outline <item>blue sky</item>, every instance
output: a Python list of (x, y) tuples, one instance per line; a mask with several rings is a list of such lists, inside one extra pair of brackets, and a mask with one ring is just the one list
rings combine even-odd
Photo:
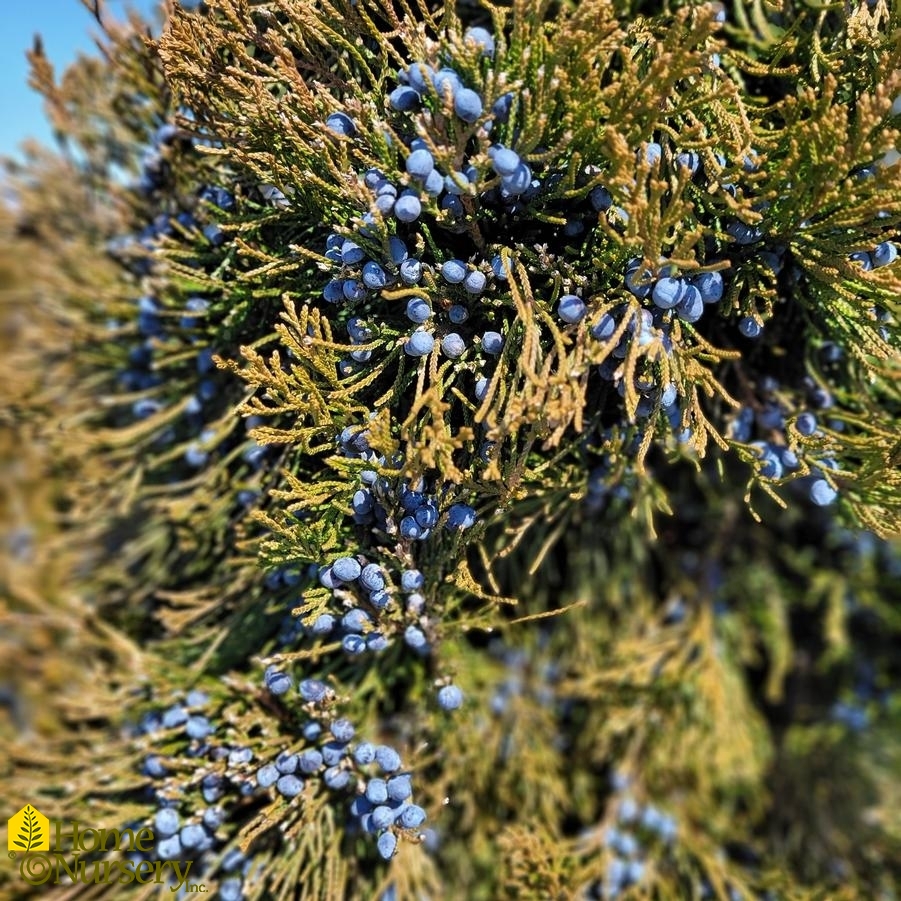
[[(44, 42), (45, 53), (54, 65), (57, 76), (80, 53), (90, 53), (95, 48), (90, 34), (97, 33), (96, 22), (79, 0), (0, 0), (0, 112), (0, 156), (13, 156), (24, 137), (33, 137), (49, 144), (52, 138), (42, 110), (42, 99), (27, 86), (28, 66), (24, 53), (32, 46), (34, 34), (40, 33)], [(157, 5), (156, 0), (106, 0), (108, 11), (119, 18), (131, 6), (149, 18)]]

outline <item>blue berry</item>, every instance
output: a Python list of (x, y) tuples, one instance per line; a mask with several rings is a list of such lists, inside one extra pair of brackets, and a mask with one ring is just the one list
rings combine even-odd
[(482, 115), (483, 109), (482, 101), (478, 93), (468, 88), (462, 88), (456, 91), (454, 98), (454, 108), (455, 112), (459, 118), (468, 123), (473, 123)]
[(362, 587), (368, 591), (372, 592), (382, 590), (385, 586), (385, 579), (380, 567), (376, 564), (368, 564), (362, 571), (359, 582)]
[(411, 778), (409, 774), (403, 774), (390, 778), (387, 782), (387, 788), (388, 798), (393, 801), (401, 802), (407, 800), (412, 794)]
[(675, 158), (677, 166), (688, 168), (692, 176), (696, 174), (700, 166), (700, 158), (699, 154), (693, 151), (679, 152)]
[(687, 285), (677, 306), (677, 312), (680, 318), (691, 323), (698, 321), (703, 313), (704, 305), (701, 295), (697, 288), (692, 285)]
[(372, 810), (370, 816), (370, 822), (371, 826), (374, 830), (379, 831), (387, 828), (393, 823), (395, 816), (395, 811), (390, 807), (386, 805), (379, 805)]
[(404, 640), (407, 645), (414, 650), (419, 650), (424, 649), (427, 645), (427, 639), (424, 633), (416, 626), (411, 625), (406, 628), (404, 635)]
[(507, 273), (504, 268), (503, 262), (501, 257), (498, 255), (492, 258), (491, 265), (492, 271), (497, 279), (504, 281), (507, 281)]
[(364, 766), (372, 763), (375, 758), (376, 747), (368, 742), (360, 742), (355, 748), (353, 752), (354, 761), (360, 766)]
[(178, 813), (172, 808), (167, 807), (159, 810), (156, 814), (154, 820), (154, 829), (156, 834), (164, 838), (171, 836), (177, 833), (179, 829), (180, 821)]
[(332, 790), (342, 790), (350, 783), (351, 775), (349, 771), (339, 766), (332, 766), (325, 770), (323, 774), (323, 779), (328, 788)]
[(874, 267), (879, 267), (888, 265), (894, 261), (898, 256), (898, 250), (896, 245), (890, 241), (886, 241), (877, 245), (872, 254), (872, 260)]
[(423, 574), (418, 570), (405, 570), (401, 577), (401, 587), (403, 591), (408, 592), (416, 591), (424, 587), (425, 581)]
[(338, 579), (345, 582), (355, 581), (360, 575), (362, 568), (357, 560), (352, 557), (342, 557), (333, 562), (331, 566), (333, 575)]
[(590, 335), (597, 340), (607, 340), (614, 334), (616, 327), (616, 321), (610, 313), (604, 313), (597, 322), (589, 330)]
[(652, 297), (654, 304), (661, 309), (670, 309), (676, 306), (682, 298), (686, 288), (685, 284), (681, 279), (665, 276), (657, 281), (653, 288)]
[(369, 600), (377, 609), (381, 610), (386, 608), (390, 603), (391, 597), (386, 590), (378, 590), (370, 593)]
[(294, 773), (298, 766), (299, 760), (298, 755), (287, 751), (281, 751), (277, 757), (274, 764), (277, 771), (280, 775), (285, 775)]
[(447, 67), (443, 67), (432, 76), (432, 83), (439, 97), (444, 98), (446, 90), (449, 89), (452, 95), (462, 88), (462, 83), (458, 74), (451, 68)]
[(404, 350), (407, 355), (415, 357), (427, 356), (432, 350), (434, 346), (434, 338), (429, 332), (421, 330), (416, 330), (408, 339), (404, 346)]
[(179, 840), (183, 848), (196, 848), (204, 843), (207, 836), (205, 831), (201, 825), (197, 824), (188, 824), (182, 828), (179, 834)]
[(362, 261), (365, 257), (365, 251), (355, 242), (349, 239), (345, 239), (341, 246), (341, 254), (342, 262), (348, 265), (352, 265)]
[(311, 632), (315, 635), (323, 635), (328, 634), (333, 630), (335, 622), (334, 618), (331, 614), (323, 613), (318, 616), (311, 626)]
[(452, 359), (460, 357), (466, 350), (466, 345), (464, 339), (457, 333), (450, 333), (441, 340), (441, 349), (444, 354)]
[(320, 751), (316, 749), (307, 749), (298, 756), (298, 767), (300, 771), (308, 775), (316, 773), (323, 766), (323, 757)]
[(487, 354), (497, 355), (502, 352), (504, 342), (501, 333), (494, 331), (487, 331), (482, 335), (481, 344), (482, 348)]
[(297, 796), (303, 789), (304, 782), (294, 775), (285, 775), (280, 777), (276, 784), (276, 788), (282, 796), (289, 799)]
[(377, 841), (377, 846), (378, 852), (382, 859), (389, 860), (393, 857), (396, 851), (397, 843), (397, 838), (392, 832), (386, 831), (381, 834)]
[(521, 194), (528, 190), (532, 182), (532, 173), (530, 168), (526, 163), (522, 162), (512, 174), (503, 176), (501, 180), (503, 189), (510, 194), (517, 195)]
[(407, 259), (402, 262), (399, 269), (401, 278), (404, 283), (408, 285), (418, 284), (422, 276), (422, 264), (419, 260), (413, 259)]
[(389, 773), (394, 772), (400, 769), (402, 764), (400, 756), (391, 746), (381, 745), (376, 747), (374, 756), (376, 762), (384, 772)]
[(466, 276), (466, 266), (464, 262), (456, 259), (445, 261), (441, 268), (442, 275), (450, 284), (457, 284), (463, 282)]
[(351, 722), (345, 718), (339, 718), (331, 723), (330, 730), (335, 739), (340, 742), (349, 742), (355, 734), (355, 730)]
[(493, 104), (491, 112), (494, 118), (501, 123), (506, 122), (510, 114), (514, 100), (514, 96), (512, 92), (507, 92), (499, 97)]
[(301, 682), (299, 686), (299, 692), (304, 701), (315, 703), (321, 702), (326, 696), (328, 689), (324, 683), (315, 679), (306, 679)]
[(474, 394), (476, 401), (481, 402), (487, 394), (489, 383), (488, 377), (480, 377), (476, 382), (474, 390)]
[(353, 608), (346, 613), (342, 619), (342, 626), (347, 632), (356, 633), (363, 633), (371, 623), (369, 615), (363, 610), (359, 608)]
[(824, 479), (819, 478), (810, 483), (809, 495), (813, 503), (819, 506), (827, 506), (833, 503), (837, 497), (838, 492)]
[(241, 879), (234, 877), (224, 880), (219, 886), (218, 897), (220, 901), (242, 901), (243, 896)]
[(388, 799), (387, 784), (385, 780), (380, 778), (372, 778), (367, 784), (365, 792), (365, 797), (374, 805), (385, 803)]
[(412, 152), (407, 158), (405, 164), (406, 171), (411, 175), (419, 179), (424, 180), (434, 168), (434, 159), (431, 153), (425, 149), (420, 149)]
[(346, 113), (341, 112), (337, 112), (328, 116), (326, 120), (326, 127), (334, 133), (341, 136), (352, 137), (356, 134), (356, 128), (352, 120)]
[(480, 294), (485, 288), (487, 281), (486, 275), (482, 272), (478, 270), (473, 270), (468, 273), (465, 278), (463, 284), (466, 291), (472, 294)]
[(338, 765), (347, 753), (347, 747), (346, 743), (339, 741), (328, 741), (320, 748), (325, 765), (330, 767)]
[(586, 307), (584, 302), (577, 295), (568, 294), (561, 297), (558, 305), (557, 312), (560, 319), (567, 323), (573, 324), (579, 322), (586, 314)]
[(495, 145), (493, 149), (492, 162), (492, 167), (497, 174), (501, 176), (512, 176), (518, 169), (521, 164), (521, 160), (518, 154), (511, 149)]
[(752, 339), (757, 338), (761, 333), (762, 327), (753, 317), (747, 316), (740, 319), (738, 325), (739, 331), (744, 337)]
[(809, 412), (804, 412), (799, 415), (796, 420), (796, 428), (801, 435), (808, 437), (816, 431), (817, 425), (817, 420), (815, 415)]
[(271, 693), (278, 696), (287, 693), (293, 685), (293, 679), (287, 674), (283, 672), (277, 671), (270, 667), (267, 671), (265, 677), (265, 682), (266, 686)]
[(450, 321), (454, 324), (461, 324), (469, 318), (469, 311), (466, 306), (459, 304), (453, 304), (448, 311), (447, 315)]
[(411, 804), (403, 808), (399, 816), (398, 821), (404, 828), (412, 829), (417, 828), (427, 819), (426, 813), (420, 806)]
[(417, 522), (414, 516), (409, 515), (402, 518), (399, 527), (401, 537), (408, 540), (415, 540), (420, 538), (422, 534), (422, 529)]
[(429, 304), (424, 298), (418, 297), (413, 297), (408, 302), (406, 308), (406, 316), (415, 323), (420, 324), (425, 322), (432, 316), (432, 310)]
[(659, 143), (655, 142), (649, 142), (646, 146), (644, 154), (644, 158), (649, 166), (653, 166), (660, 162), (662, 154), (662, 149)]
[(394, 205), (394, 214), (397, 219), (402, 222), (409, 223), (414, 221), (419, 218), (422, 210), (421, 204), (419, 200), (415, 195), (409, 194), (405, 194), (400, 197)]
[(476, 522), (476, 514), (474, 508), (462, 503), (457, 503), (450, 506), (448, 510), (447, 528), (451, 529), (464, 530), (471, 527)]
[(225, 822), (225, 811), (220, 807), (210, 807), (205, 810), (202, 816), (202, 821), (205, 828), (211, 832), (213, 832)]
[(438, 702), (440, 707), (446, 711), (452, 711), (457, 709), (462, 706), (463, 700), (463, 693), (456, 685), (448, 685), (441, 688), (438, 693)]
[(389, 94), (389, 104), (395, 111), (402, 112), (414, 111), (419, 107), (421, 99), (420, 94), (410, 86), (400, 85)]
[(433, 69), (427, 64), (423, 63), (414, 63), (406, 70), (406, 74), (408, 81), (410, 87), (420, 94), (425, 93), (435, 74)]
[(433, 169), (425, 179), (423, 185), (424, 189), (429, 196), (436, 197), (442, 193), (444, 186), (444, 177), (437, 170)]
[(191, 738), (199, 740), (205, 738), (214, 731), (213, 727), (205, 716), (193, 716), (188, 719), (185, 729), (186, 734)]
[(368, 288), (374, 290), (378, 290), (385, 287), (388, 279), (387, 274), (383, 268), (377, 263), (373, 261), (369, 261), (364, 266), (362, 272), (362, 280), (364, 285)]
[(691, 283), (700, 293), (703, 301), (706, 304), (716, 303), (722, 298), (724, 286), (722, 276), (719, 271), (701, 273), (693, 277)]
[(487, 29), (477, 26), (467, 28), (464, 34), (464, 41), (474, 43), (480, 50), (482, 55), (490, 57), (494, 55), (495, 49), (495, 45), (494, 38)]
[(342, 288), (342, 292), (344, 296), (348, 301), (356, 303), (365, 299), (366, 295), (365, 287), (358, 281), (354, 279), (348, 279), (343, 282)]

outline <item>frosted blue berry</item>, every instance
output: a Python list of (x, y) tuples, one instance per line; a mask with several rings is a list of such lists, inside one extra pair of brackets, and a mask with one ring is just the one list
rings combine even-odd
[(445, 262), (441, 268), (442, 275), (450, 284), (457, 284), (463, 282), (466, 276), (466, 265), (463, 261), (456, 259), (452, 259)]
[(418, 524), (425, 529), (430, 528), (436, 524), (439, 515), (437, 507), (431, 502), (427, 502), (415, 511), (414, 516)]
[(651, 292), (653, 286), (647, 279), (647, 271), (642, 268), (641, 261), (633, 261), (627, 268), (624, 278), (624, 282), (628, 290), (635, 296), (641, 298), (647, 297)]
[(866, 272), (873, 268), (872, 259), (869, 253), (861, 251), (852, 253), (849, 256), (849, 260), (860, 263), (862, 267)]
[(415, 111), (419, 107), (421, 99), (420, 95), (416, 90), (409, 86), (405, 85), (400, 85), (389, 94), (389, 104), (394, 111), (403, 112)]
[(359, 562), (354, 557), (340, 557), (331, 564), (332, 573), (334, 577), (342, 581), (347, 582), (356, 580), (359, 576), (362, 569)]
[(675, 158), (676, 165), (680, 167), (684, 167), (688, 169), (691, 175), (697, 174), (701, 162), (699, 154), (693, 151), (679, 152)]
[(597, 340), (607, 340), (614, 334), (616, 327), (616, 321), (610, 313), (604, 313), (597, 322), (589, 330), (590, 335)]
[(345, 113), (341, 112), (337, 112), (328, 116), (326, 120), (326, 127), (335, 134), (348, 137), (353, 137), (356, 133), (356, 128), (354, 123), (350, 117)]
[(837, 497), (838, 492), (824, 479), (819, 478), (810, 483), (809, 494), (811, 501), (818, 506), (827, 506), (833, 503)]
[(282, 695), (288, 692), (293, 685), (293, 680), (289, 675), (283, 672), (275, 671), (270, 672), (271, 668), (266, 672), (265, 681), (266, 686), (273, 695)]
[(331, 733), (336, 740), (340, 742), (348, 742), (353, 738), (355, 731), (353, 724), (346, 718), (340, 718), (330, 723), (330, 729)]
[(380, 778), (372, 778), (367, 784), (365, 792), (365, 797), (374, 805), (385, 803), (388, 799), (387, 784), (385, 780)]
[(179, 834), (179, 839), (183, 848), (195, 848), (202, 844), (206, 837), (206, 833), (202, 826), (198, 824), (188, 824), (182, 828)]
[(341, 622), (343, 627), (346, 632), (357, 633), (363, 633), (371, 623), (369, 615), (363, 610), (359, 608), (353, 608), (343, 615)]
[(164, 838), (174, 835), (178, 832), (180, 824), (180, 819), (178, 813), (172, 808), (167, 807), (159, 810), (156, 814), (154, 820), (154, 829), (156, 834)]
[(464, 339), (457, 333), (450, 333), (441, 340), (441, 349), (445, 356), (455, 359), (461, 356), (466, 350), (466, 345)]
[(392, 808), (386, 805), (379, 805), (373, 809), (370, 815), (370, 823), (373, 830), (380, 831), (389, 827), (393, 822), (396, 814)]
[(703, 313), (704, 305), (701, 295), (697, 288), (692, 285), (687, 285), (677, 306), (677, 312), (680, 318), (691, 323), (698, 321)]
[(259, 787), (263, 788), (267, 788), (275, 784), (281, 774), (276, 765), (270, 763), (265, 765), (258, 770), (256, 774), (256, 781)]
[(456, 71), (449, 67), (443, 67), (435, 73), (432, 78), (432, 83), (438, 95), (443, 99), (447, 90), (453, 95), (462, 89), (462, 83), (459, 76)]
[(376, 762), (384, 772), (389, 773), (395, 772), (400, 769), (402, 764), (400, 756), (395, 749), (385, 745), (376, 746), (374, 757)]
[(181, 705), (173, 705), (164, 712), (161, 719), (161, 724), (163, 728), (174, 728), (185, 724), (188, 719), (188, 714)]
[(205, 716), (191, 716), (188, 720), (185, 727), (185, 732), (190, 738), (199, 740), (205, 738), (214, 731), (213, 727)]
[(763, 236), (764, 232), (759, 226), (751, 226), (739, 221), (734, 221), (727, 224), (725, 230), (739, 245), (746, 245), (760, 240)]
[(567, 323), (572, 324), (579, 322), (586, 314), (586, 307), (581, 298), (571, 294), (561, 296), (558, 306), (557, 313), (560, 319)]
[(379, 565), (373, 563), (364, 567), (359, 580), (359, 584), (368, 591), (377, 591), (385, 588), (385, 581), (384, 576)]
[(203, 824), (210, 832), (214, 832), (218, 828), (225, 822), (225, 811), (220, 807), (210, 807), (205, 810), (202, 817)]
[(341, 254), (342, 260), (345, 264), (350, 265), (360, 262), (365, 258), (365, 251), (355, 242), (349, 239), (345, 239), (341, 246)]
[(416, 520), (414, 516), (409, 515), (402, 518), (399, 525), (399, 530), (401, 537), (407, 540), (418, 540), (422, 535), (423, 530)]
[(419, 650), (424, 649), (427, 645), (427, 639), (424, 633), (416, 626), (411, 625), (406, 628), (404, 635), (404, 641), (406, 645), (414, 650)]
[(402, 774), (391, 778), (387, 782), (388, 798), (393, 801), (401, 802), (407, 800), (412, 794), (411, 776), (408, 774)]
[(332, 766), (325, 770), (323, 774), (323, 779), (327, 787), (335, 791), (344, 789), (350, 783), (351, 775), (349, 771), (338, 766)]
[(316, 749), (308, 749), (299, 754), (298, 759), (298, 767), (300, 771), (308, 775), (313, 774), (319, 771), (323, 764), (323, 757), (320, 751)]
[(495, 49), (495, 44), (493, 36), (487, 29), (477, 26), (467, 28), (464, 34), (464, 42), (473, 43), (480, 49), (482, 55), (490, 57), (494, 55)]
[(416, 330), (408, 339), (404, 345), (404, 350), (407, 355), (415, 357), (427, 356), (432, 350), (434, 346), (434, 338), (429, 332), (421, 330)]
[(894, 261), (898, 256), (898, 250), (896, 245), (890, 241), (885, 241), (876, 246), (872, 254), (872, 259), (874, 267), (879, 267), (888, 265)]
[(594, 210), (600, 212), (608, 210), (612, 205), (612, 197), (607, 189), (602, 186), (596, 186), (589, 194), (589, 200)]
[(359, 489), (354, 495), (352, 499), (352, 506), (354, 511), (357, 515), (364, 516), (370, 514), (373, 508), (373, 502), (371, 493), (367, 490), (363, 489)]
[(665, 408), (672, 407), (676, 402), (678, 398), (678, 392), (676, 387), (673, 383), (668, 383), (662, 392), (660, 397), (661, 405)]
[(470, 315), (468, 308), (464, 305), (460, 304), (453, 304), (447, 312), (448, 318), (453, 324), (461, 324), (466, 321), (467, 321)]
[(403, 571), (401, 578), (401, 587), (403, 591), (408, 592), (416, 591), (422, 588), (425, 583), (425, 579), (422, 573), (417, 569)]
[(348, 301), (356, 303), (366, 299), (366, 290), (363, 284), (354, 279), (348, 279), (343, 282), (342, 291), (344, 296)]
[(475, 294), (480, 294), (485, 288), (487, 282), (487, 278), (485, 274), (478, 270), (473, 270), (466, 274), (463, 284), (465, 289), (468, 293)]
[(347, 744), (337, 741), (329, 741), (324, 744), (321, 749), (323, 760), (326, 766), (333, 766), (338, 765), (347, 753)]
[(183, 853), (182, 847), (178, 836), (172, 836), (159, 841), (156, 848), (156, 852), (160, 860), (180, 860)]
[(440, 209), (449, 212), (451, 216), (458, 219), (463, 217), (465, 213), (465, 209), (461, 200), (457, 196), (451, 195), (447, 195), (440, 201)]
[(285, 775), (279, 778), (276, 784), (276, 788), (282, 796), (289, 799), (297, 796), (303, 789), (303, 781), (293, 775)]
[(218, 894), (219, 901), (242, 901), (243, 897), (241, 878), (233, 877), (220, 882)]
[(379, 264), (374, 261), (369, 261), (364, 266), (362, 272), (362, 279), (365, 286), (373, 290), (378, 290), (385, 287), (388, 279), (385, 271)]
[(480, 377), (476, 382), (474, 389), (474, 396), (477, 402), (482, 402), (487, 394), (489, 385), (489, 381), (487, 377)]
[(381, 834), (377, 841), (377, 849), (380, 856), (383, 860), (390, 860), (395, 854), (397, 846), (397, 839), (393, 832), (387, 831)]
[(422, 276), (422, 264), (419, 260), (413, 259), (407, 259), (402, 262), (399, 269), (401, 278), (404, 283), (408, 285), (418, 284)]
[(503, 189), (507, 191), (509, 194), (520, 195), (529, 189), (532, 183), (532, 173), (530, 167), (523, 161), (512, 174), (502, 177), (501, 181)]
[(699, 292), (705, 304), (717, 303), (722, 297), (724, 287), (722, 275), (719, 271), (700, 273), (692, 278), (691, 283)]
[(407, 158), (405, 164), (406, 171), (412, 176), (424, 180), (434, 168), (434, 159), (431, 153), (425, 149), (420, 149), (412, 152)]
[(328, 634), (333, 630), (335, 622), (334, 618), (331, 614), (323, 613), (318, 616), (311, 626), (311, 632), (315, 635), (323, 635)]
[(492, 271), (497, 279), (504, 281), (507, 281), (507, 273), (504, 267), (502, 259), (499, 255), (492, 258), (491, 265)]
[(426, 92), (435, 74), (433, 69), (427, 64), (423, 63), (414, 63), (406, 70), (406, 74), (409, 86), (419, 93), (422, 94)]
[(497, 174), (501, 176), (511, 176), (516, 173), (522, 161), (517, 153), (511, 149), (495, 145), (492, 149), (492, 167)]
[(681, 300), (686, 287), (685, 283), (681, 279), (665, 276), (657, 281), (653, 288), (652, 295), (652, 299), (655, 305), (661, 309), (670, 309), (676, 306)]
[(410, 829), (418, 828), (427, 818), (426, 813), (420, 806), (411, 804), (403, 808), (398, 818), (398, 822), (402, 827)]
[(299, 692), (304, 701), (315, 703), (321, 702), (325, 697), (328, 690), (326, 685), (321, 681), (314, 679), (306, 679), (301, 682), (299, 686)]
[(371, 604), (375, 607), (380, 610), (387, 608), (391, 601), (391, 597), (387, 590), (378, 590), (370, 593), (369, 599)]
[(482, 349), (488, 354), (497, 355), (502, 352), (504, 342), (501, 333), (494, 331), (487, 331), (482, 335), (481, 342)]
[(380, 633), (370, 633), (366, 638), (366, 642), (367, 650), (374, 652), (379, 652), (385, 650), (389, 645), (388, 639)]
[(468, 88), (462, 88), (457, 90), (454, 96), (454, 110), (459, 118), (468, 123), (473, 123), (482, 115), (483, 109), (482, 101), (478, 93)]
[(662, 154), (662, 149), (659, 143), (655, 142), (649, 142), (646, 146), (644, 154), (644, 158), (649, 166), (653, 166), (660, 162)]
[(450, 506), (448, 510), (447, 528), (450, 529), (464, 530), (471, 527), (476, 522), (476, 515), (475, 511), (471, 506), (461, 503), (457, 503)]
[(429, 319), (432, 314), (432, 310), (429, 304), (424, 298), (418, 297), (413, 297), (408, 302), (406, 308), (406, 316), (413, 322), (419, 324), (423, 323)]
[(463, 702), (463, 693), (456, 685), (447, 685), (440, 689), (437, 697), (439, 706), (446, 711), (452, 711), (461, 707)]
[(322, 725), (316, 720), (310, 720), (303, 725), (302, 730), (302, 734), (305, 739), (310, 742), (318, 740), (322, 733)]
[(758, 337), (761, 333), (762, 327), (753, 317), (747, 316), (741, 319), (738, 324), (739, 331), (744, 337), (752, 339)]
[(412, 222), (419, 218), (422, 210), (421, 204), (419, 200), (415, 195), (409, 194), (405, 194), (398, 199), (394, 205), (394, 215), (400, 221), (406, 223)]
[(353, 752), (353, 759), (358, 765), (363, 766), (370, 764), (375, 758), (375, 746), (368, 742), (361, 742), (355, 748)]
[(801, 435), (808, 437), (816, 431), (817, 425), (817, 420), (815, 415), (809, 412), (804, 412), (799, 415), (796, 420), (796, 428)]
[(425, 179), (423, 185), (424, 189), (429, 196), (436, 197), (441, 194), (444, 188), (444, 177), (437, 170), (433, 169)]
[(456, 171), (445, 177), (444, 182), (444, 188), (449, 195), (459, 196), (466, 193), (466, 187), (469, 183), (467, 177), (463, 172)]

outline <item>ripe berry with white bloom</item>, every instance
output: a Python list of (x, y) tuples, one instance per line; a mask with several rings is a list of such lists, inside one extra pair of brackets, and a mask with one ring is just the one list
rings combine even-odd
[(408, 285), (418, 284), (422, 277), (422, 264), (419, 260), (413, 259), (406, 259), (400, 265), (400, 275), (403, 282)]
[(492, 34), (482, 27), (475, 26), (467, 29), (464, 34), (464, 41), (468, 43), (473, 43), (480, 48), (482, 55), (490, 57), (494, 55), (495, 49), (495, 43)]
[(360, 585), (368, 591), (379, 591), (385, 587), (385, 579), (380, 567), (373, 563), (363, 568), (359, 581)]
[(463, 700), (463, 692), (456, 686), (452, 684), (441, 688), (438, 693), (438, 701), (439, 705), (443, 710), (448, 711), (456, 710), (462, 706)]
[(677, 312), (680, 318), (687, 322), (694, 322), (698, 321), (703, 313), (704, 305), (701, 295), (697, 288), (692, 285), (686, 286), (677, 306)]
[(653, 288), (652, 297), (654, 304), (661, 309), (670, 309), (676, 306), (682, 298), (685, 291), (686, 285), (681, 279), (665, 276), (657, 281)]
[(466, 291), (472, 294), (480, 294), (485, 288), (487, 281), (485, 274), (478, 270), (473, 270), (468, 273), (465, 278), (463, 284)]
[(486, 353), (494, 355), (500, 354), (503, 348), (503, 338), (501, 334), (495, 331), (487, 331), (482, 335), (481, 342), (482, 348)]
[(394, 215), (400, 221), (406, 223), (410, 223), (418, 219), (422, 211), (421, 203), (416, 195), (410, 194), (405, 194), (400, 197), (394, 205)]
[(717, 271), (712, 272), (700, 273), (692, 278), (691, 283), (699, 292), (704, 303), (709, 304), (718, 302), (722, 298), (723, 292), (723, 280), (722, 275)]
[(558, 305), (557, 312), (560, 319), (569, 324), (574, 324), (582, 320), (586, 314), (586, 307), (582, 299), (575, 295), (568, 294), (561, 297)]
[(387, 274), (383, 268), (375, 261), (369, 261), (363, 266), (362, 275), (363, 284), (368, 288), (375, 290), (383, 289), (387, 283)]
[(419, 93), (411, 87), (406, 85), (400, 85), (389, 94), (389, 103), (392, 109), (399, 112), (406, 112), (413, 111), (419, 108), (421, 98)]
[(386, 831), (381, 834), (377, 841), (377, 847), (379, 855), (385, 860), (390, 860), (395, 853), (397, 845), (397, 837), (391, 831)]
[(744, 337), (752, 339), (756, 338), (762, 333), (762, 326), (752, 317), (747, 316), (740, 319), (738, 326), (739, 330)]
[(326, 120), (326, 127), (335, 134), (348, 137), (353, 137), (356, 133), (356, 128), (352, 120), (346, 113), (341, 112), (337, 112), (328, 116)]
[(415, 357), (427, 356), (432, 350), (434, 346), (434, 339), (430, 333), (426, 331), (418, 330), (412, 334), (404, 345), (404, 350), (407, 355)]
[(434, 159), (431, 153), (426, 149), (420, 149), (412, 152), (407, 158), (405, 164), (406, 171), (413, 177), (423, 180), (427, 178), (434, 168)]
[(809, 494), (812, 501), (818, 506), (827, 506), (833, 503), (837, 497), (837, 492), (825, 479), (816, 479), (810, 484)]
[(890, 241), (885, 241), (876, 246), (871, 255), (874, 267), (879, 267), (888, 265), (894, 261), (898, 255), (898, 250), (896, 245)]
[(405, 570), (401, 577), (401, 587), (403, 591), (408, 592), (416, 591), (422, 588), (425, 583), (425, 579), (422, 573), (418, 570)]
[(466, 274), (466, 265), (462, 260), (452, 259), (445, 262), (441, 268), (442, 275), (446, 281), (452, 284), (458, 284), (464, 281)]
[(406, 308), (406, 316), (415, 323), (420, 324), (428, 320), (432, 315), (432, 310), (426, 299), (419, 297), (413, 297), (408, 302)]
[(461, 503), (457, 503), (449, 506), (446, 527), (452, 529), (464, 530), (471, 527), (476, 522), (476, 512), (471, 506)]
[(400, 769), (402, 765), (400, 755), (391, 746), (381, 745), (376, 747), (374, 756), (376, 762), (384, 772), (389, 773), (395, 772)]
[(356, 580), (360, 575), (362, 568), (359, 562), (354, 557), (341, 557), (332, 563), (331, 568), (333, 576), (342, 581), (347, 582)]
[(455, 112), (459, 118), (468, 123), (473, 123), (482, 115), (483, 109), (482, 101), (479, 95), (474, 91), (468, 88), (462, 88), (457, 90), (454, 96), (454, 108)]
[(511, 149), (495, 145), (489, 152), (492, 156), (492, 167), (497, 174), (501, 176), (512, 176), (518, 169), (522, 162), (518, 154)]
[(464, 339), (457, 333), (450, 333), (441, 340), (441, 349), (444, 354), (451, 359), (455, 359), (461, 356), (466, 350), (466, 345)]
[(427, 818), (425, 811), (417, 805), (412, 804), (403, 808), (398, 820), (401, 826), (409, 829), (418, 828)]

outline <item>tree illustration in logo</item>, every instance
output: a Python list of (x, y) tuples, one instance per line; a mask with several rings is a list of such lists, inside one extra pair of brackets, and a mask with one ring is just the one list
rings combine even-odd
[(25, 805), (9, 822), (9, 849), (27, 852), (35, 850), (46, 850), (49, 842), (48, 825), (47, 819), (30, 805)]

